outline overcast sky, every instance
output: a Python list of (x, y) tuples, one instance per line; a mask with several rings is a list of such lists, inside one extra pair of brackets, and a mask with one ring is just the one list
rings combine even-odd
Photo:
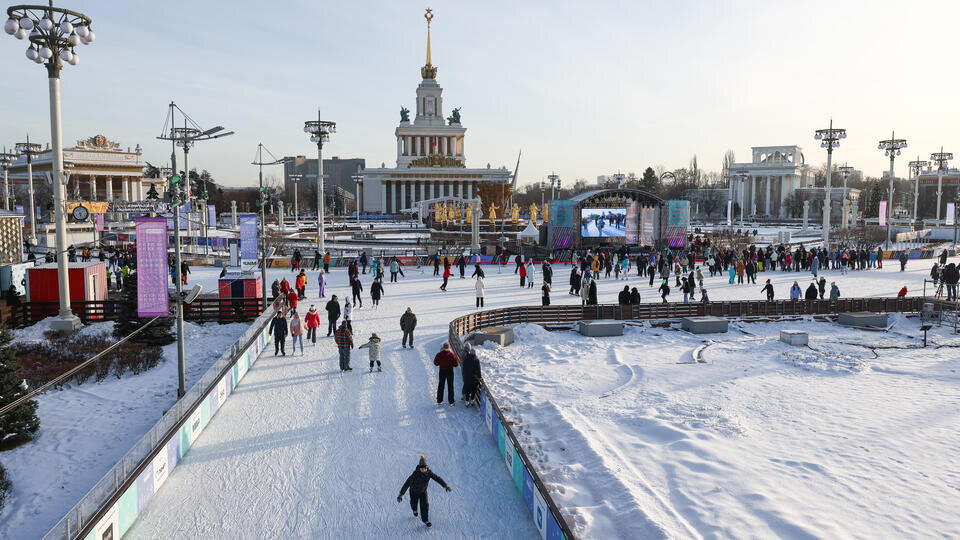
[[(57, 0), (56, 5), (84, 12), (93, 19), (97, 42), (80, 50), (80, 65), (64, 67), (62, 87), (64, 144), (101, 133), (125, 146), (143, 145), (146, 160), (161, 164), (169, 159), (169, 145), (158, 140), (168, 103), (173, 100), (204, 127), (223, 125), (237, 135), (197, 145), (190, 165), (210, 170), (221, 184), (254, 185), (257, 171), (251, 164), (259, 141), (277, 155), (316, 154), (301, 126), (320, 108), (323, 118), (336, 121), (339, 129), (325, 149), (325, 156), (363, 157), (369, 166), (394, 165), (396, 148), (394, 133), (401, 105), (412, 109), (425, 55), (424, 7), (433, 7), (433, 60), (443, 92), (445, 113), (462, 106), (467, 166), (513, 166), (521, 148), (520, 183), (539, 180), (554, 170), (569, 185), (575, 179), (654, 166), (681, 167), (696, 153), (703, 168), (718, 171), (724, 151), (734, 149), (738, 161), (748, 160), (750, 145), (802, 145), (808, 164), (819, 165), (827, 157), (813, 139), (814, 129), (826, 127), (830, 117), (849, 134), (834, 157), (878, 177), (889, 165), (876, 143), (893, 129), (910, 144), (897, 165), (897, 175), (906, 175), (906, 161), (939, 149), (960, 152), (957, 99), (960, 83), (955, 62), (960, 1), (658, 1), (588, 2), (487, 0), (483, 2), (235, 1)], [(50, 140), (45, 70), (24, 58), (25, 43), (3, 34), (0, 46), (2, 58), (0, 144), (18, 143), (29, 130), (32, 140)]]

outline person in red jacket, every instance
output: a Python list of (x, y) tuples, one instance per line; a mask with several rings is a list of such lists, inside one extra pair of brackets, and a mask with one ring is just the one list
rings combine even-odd
[(898, 298), (902, 298), (906, 296), (908, 291), (906, 286), (904, 286), (898, 293)]
[(452, 268), (448, 265), (444, 267), (443, 276), (443, 283), (439, 290), (446, 291), (446, 289), (449, 277), (452, 275), (451, 269)]
[(316, 337), (317, 329), (320, 323), (319, 315), (314, 305), (311, 305), (305, 317), (305, 321), (307, 328), (307, 339), (316, 344)]
[(526, 267), (525, 265), (521, 264), (520, 269), (519, 267), (520, 284), (521, 288), (524, 288), (525, 286), (527, 274)]
[(294, 309), (297, 307), (298, 295), (296, 291), (292, 289), (288, 291), (286, 296), (287, 300), (288, 307)]
[(434, 364), (439, 367), (439, 380), (437, 392), (437, 404), (441, 404), (443, 400), (443, 391), (444, 383), (446, 380), (447, 388), (448, 400), (451, 406), (455, 404), (453, 387), (454, 377), (453, 368), (459, 365), (459, 361), (457, 357), (450, 348), (449, 343), (444, 343), (442, 350), (435, 356)]

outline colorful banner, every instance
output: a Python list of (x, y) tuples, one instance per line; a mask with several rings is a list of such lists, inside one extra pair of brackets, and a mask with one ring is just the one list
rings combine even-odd
[(637, 243), (639, 228), (639, 221), (640, 207), (638, 201), (632, 201), (628, 208), (626, 219), (626, 236), (625, 243), (628, 245), (636, 245)]
[(135, 227), (136, 231), (138, 313), (139, 317), (167, 316), (169, 312), (169, 299), (167, 281), (168, 276), (166, 218), (137, 218)]
[(689, 225), (689, 214), (690, 202), (685, 200), (667, 200), (668, 221), (667, 226), (669, 228), (687, 228)]
[(556, 227), (573, 227), (574, 219), (573, 213), (574, 205), (573, 201), (563, 200), (556, 200), (551, 202), (551, 209), (549, 213), (550, 225)]
[(104, 231), (104, 218), (105, 214), (99, 213), (95, 215), (96, 229), (99, 233), (100, 232)]
[(101, 213), (105, 213), (109, 211), (110, 203), (108, 202), (84, 201), (80, 201), (76, 202), (66, 202), (67, 214), (71, 214), (76, 207), (81, 205), (87, 208), (90, 213), (94, 214)]
[(656, 231), (659, 229), (655, 226), (657, 209), (650, 207), (643, 207), (641, 211), (640, 244), (647, 246), (653, 246), (657, 239)]
[(878, 214), (879, 226), (882, 227), (886, 226), (887, 218), (887, 201), (882, 199), (879, 203), (879, 212)]
[(256, 267), (258, 257), (257, 236), (257, 216), (242, 216), (239, 224), (240, 234), (240, 249), (241, 267)]

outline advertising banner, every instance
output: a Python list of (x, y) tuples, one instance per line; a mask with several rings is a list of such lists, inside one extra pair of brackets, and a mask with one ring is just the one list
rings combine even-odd
[(240, 266), (244, 269), (250, 269), (256, 267), (258, 258), (257, 239), (257, 216), (244, 216), (239, 224), (240, 232)]
[(100, 232), (104, 231), (104, 214), (95, 214), (95, 217), (96, 229), (99, 233)]
[(879, 209), (878, 216), (879, 226), (882, 227), (886, 226), (887, 216), (887, 200), (881, 200), (879, 204)]
[(554, 200), (551, 205), (552, 207), (549, 214), (550, 220), (550, 225), (554, 227), (573, 227), (574, 218), (573, 213), (574, 204), (573, 201), (561, 200)]
[(945, 225), (955, 225), (955, 203), (951, 202), (947, 202), (946, 204)]
[(647, 246), (651, 246), (655, 244), (656, 240), (655, 228), (656, 214), (656, 209), (649, 207), (644, 207), (641, 211), (640, 244)]
[(668, 219), (667, 228), (685, 228), (689, 226), (689, 201), (683, 200), (669, 200), (667, 209), (668, 213)]
[(166, 220), (162, 218), (137, 218), (136, 224), (138, 315), (140, 317), (146, 317), (167, 316), (169, 312), (169, 302), (167, 280), (168, 274)]
[(639, 219), (640, 209), (638, 201), (633, 201), (629, 204), (626, 220), (626, 236), (625, 243), (628, 245), (636, 245), (637, 243), (639, 228)]
[(215, 205), (208, 205), (207, 208), (207, 222), (206, 220), (207, 227), (211, 227), (216, 228), (217, 219), (216, 214), (216, 209)]

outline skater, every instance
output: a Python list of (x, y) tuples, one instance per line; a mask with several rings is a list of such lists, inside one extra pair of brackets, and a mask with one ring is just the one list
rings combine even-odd
[(380, 356), (380, 343), (381, 341), (379, 337), (376, 333), (372, 333), (368, 341), (358, 347), (358, 349), (367, 348), (369, 357), (369, 371), (372, 372), (373, 370), (374, 363), (376, 363), (378, 372), (382, 371)]
[(774, 301), (774, 289), (770, 279), (767, 279), (765, 285), (760, 292), (765, 292), (767, 301)]
[(589, 295), (589, 286), (592, 281), (587, 275), (581, 283), (579, 289), (579, 294), (583, 305), (588, 305)]
[(829, 295), (829, 299), (832, 301), (840, 298), (840, 292), (838, 287), (835, 282), (831, 282), (831, 287)]
[(350, 352), (354, 345), (351, 331), (347, 325), (347, 321), (343, 321), (335, 334), (335, 342), (337, 346), (339, 355), (340, 367), (340, 371), (351, 371), (350, 362)]
[(825, 277), (821, 276), (819, 280), (817, 281), (819, 297), (820, 300), (823, 300), (826, 290), (826, 281)]
[(818, 291), (815, 282), (811, 282), (806, 291), (805, 290), (804, 300), (817, 300), (818, 295)]
[(597, 287), (596, 280), (591, 279), (588, 290), (587, 305), (598, 305), (598, 292)]
[(373, 283), (371, 286), (370, 291), (372, 302), (374, 307), (377, 307), (382, 296), (384, 292), (382, 284), (379, 278), (375, 278)]
[(454, 379), (454, 373), (453, 368), (458, 366), (459, 362), (457, 357), (450, 349), (449, 343), (444, 343), (441, 351), (437, 353), (434, 359), (434, 365), (438, 366), (438, 371), (437, 404), (441, 404), (443, 400), (443, 390), (445, 382), (447, 387), (448, 401), (451, 406), (455, 404), (453, 387)]
[(705, 304), (710, 302), (706, 289), (701, 288), (701, 303)]
[(433, 255), (433, 264), (434, 270), (433, 275), (435, 276), (439, 276), (440, 257), (439, 253)]
[(398, 280), (397, 275), (404, 275), (400, 268), (400, 264), (397, 258), (393, 257), (390, 263), (390, 271), (391, 275), (390, 282), (397, 282)]
[(550, 285), (545, 282), (541, 286), (542, 294), (542, 306), (550, 306)]
[(331, 336), (335, 330), (337, 321), (339, 318), (341, 313), (341, 309), (336, 295), (332, 295), (331, 300), (327, 302), (325, 308), (328, 313), (328, 332), (327, 337)]
[(412, 308), (408, 307), (400, 319), (400, 326), (403, 333), (402, 344), (402, 348), (406, 347), (407, 341), (409, 337), (410, 348), (413, 349), (413, 332), (417, 324), (417, 316), (412, 312)]
[(552, 277), (553, 271), (552, 266), (549, 261), (544, 260), (542, 264), (542, 268), (541, 270), (544, 282), (552, 287)]
[(792, 301), (796, 301), (800, 299), (802, 293), (797, 281), (795, 281), (790, 289), (790, 298)]
[(532, 259), (527, 261), (526, 265), (527, 287), (529, 288), (533, 288), (534, 282), (533, 276), (535, 271)]
[(291, 289), (287, 294), (286, 299), (287, 307), (289, 308), (296, 309), (298, 302), (299, 298), (298, 294), (295, 290)]
[(619, 292), (618, 297), (618, 304), (623, 305), (627, 305), (631, 303), (631, 294), (628, 284), (623, 289), (623, 290)]
[(445, 265), (443, 273), (443, 284), (441, 285), (440, 290), (445, 292), (448, 282), (448, 280), (451, 275), (451, 269), (449, 265)]
[(314, 256), (311, 268), (311, 270), (319, 270), (322, 258), (321, 253), (317, 250), (315, 250)]
[(295, 285), (298, 295), (298, 299), (305, 299), (305, 294), (306, 282), (307, 278), (304, 270), (301, 269), (295, 280)]
[(661, 285), (657, 290), (661, 293), (662, 303), (668, 303), (666, 299), (670, 292), (670, 288), (667, 279), (663, 279)]
[(419, 506), (419, 514), (422, 521), (428, 527), (433, 526), (428, 517), (429, 507), (427, 492), (427, 488), (430, 478), (442, 486), (448, 493), (452, 489), (445, 483), (443, 479), (429, 470), (424, 456), (422, 454), (417, 467), (402, 486), (400, 493), (397, 499), (398, 503), (402, 502), (402, 498), (407, 489), (410, 488), (410, 504), (414, 516), (418, 517), (418, 504)]
[(353, 331), (352, 326), (351, 318), (352, 310), (352, 305), (349, 298), (345, 299), (343, 314), (343, 321), (347, 326), (351, 332)]
[(476, 295), (476, 308), (484, 307), (484, 296), (485, 282), (482, 276), (477, 276), (475, 285)]
[(572, 268), (569, 280), (570, 289), (568, 294), (576, 296), (579, 296), (580, 287), (581, 283), (581, 277), (578, 268), (574, 265)]
[(901, 290), (898, 292), (897, 297), (900, 298), (904, 298), (907, 294), (907, 287), (903, 286)]
[(480, 364), (471, 344), (465, 343), (465, 352), (461, 364), (461, 372), (463, 380), (462, 394), (467, 407), (477, 399), (477, 389), (481, 375)]
[(520, 270), (523, 265), (523, 260), (520, 254), (517, 254), (514, 260), (516, 265), (515, 270), (515, 274), (517, 274)]
[(288, 326), (282, 310), (276, 312), (276, 315), (271, 322), (268, 334), (274, 336), (275, 346), (275, 356), (282, 353), (285, 357), (285, 339), (288, 332)]
[(361, 292), (364, 291), (359, 277), (354, 277), (351, 286), (353, 302), (358, 308), (362, 308), (362, 299)]
[[(271, 286), (271, 300), (277, 298), (280, 293), (280, 282), (276, 278)], [(108, 283), (109, 281), (109, 273), (108, 275)]]
[(316, 337), (317, 329), (320, 323), (319, 315), (314, 305), (311, 305), (305, 317), (305, 322), (307, 329), (307, 337), (314, 345), (316, 342)]
[(948, 301), (957, 301), (957, 296), (958, 282), (960, 282), (960, 270), (955, 263), (951, 262), (945, 266), (941, 273), (941, 277), (946, 286)]
[(525, 265), (518, 263), (518, 269), (520, 280), (520, 287), (525, 288), (527, 274), (527, 270)]
[(899, 258), (900, 266), (900, 272), (904, 272), (908, 260), (908, 256), (906, 251), (901, 251)]
[(465, 275), (466, 263), (464, 256), (461, 254), (458, 259), (457, 264), (460, 276), (460, 279), (465, 279)]
[(324, 266), (323, 270), (324, 274), (329, 273), (329, 267), (331, 259), (331, 257), (329, 251), (324, 252), (323, 260), (323, 264)]
[(290, 311), (289, 326), (292, 342), (292, 354), (295, 354), (298, 341), (299, 342), (302, 356), (304, 353), (303, 336), (305, 332), (303, 320), (297, 312), (295, 308)]
[(479, 262), (475, 264), (474, 271), (472, 275), (471, 274), (471, 278), (476, 277), (478, 277), (485, 278), (485, 274), (480, 265)]
[(630, 303), (632, 304), (639, 305), (641, 302), (641, 297), (639, 292), (637, 288), (633, 287), (630, 294)]
[(317, 297), (321, 298), (325, 297), (325, 281), (326, 281), (324, 272), (320, 271), (318, 275), (318, 280), (319, 296)]

